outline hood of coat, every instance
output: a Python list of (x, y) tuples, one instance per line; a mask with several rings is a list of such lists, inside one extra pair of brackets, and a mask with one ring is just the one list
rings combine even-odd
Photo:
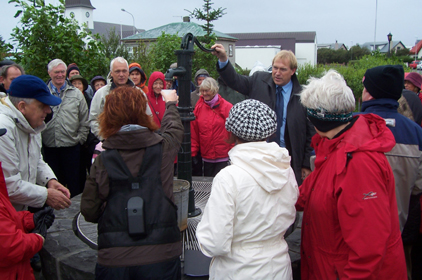
[(352, 158), (354, 152), (359, 152), (363, 151), (368, 152), (378, 152), (385, 153), (390, 151), (395, 146), (396, 142), (394, 136), (386, 124), (385, 120), (377, 115), (373, 114), (361, 114), (353, 117), (358, 118), (355, 122), (353, 126), (338, 137), (333, 139), (323, 138), (317, 134), (315, 134), (312, 140), (312, 147), (314, 147), (317, 156), (315, 163), (316, 166), (322, 163), (329, 154), (336, 151), (337, 168), (338, 166), (337, 174), (341, 173), (347, 162), (347, 154), (351, 152)]
[(275, 142), (269, 143), (263, 141), (258, 142), (253, 142), (238, 144), (233, 147), (229, 152), (229, 155), (231, 163), (243, 169), (255, 179), (256, 183), (269, 193), (281, 190), (289, 181), (294, 180), (294, 173), (290, 166), (290, 157), (287, 149), (279, 147)]
[(8, 97), (5, 97), (0, 99), (0, 114), (3, 114), (9, 117), (15, 121), (16, 127), (25, 132), (29, 134), (37, 134), (42, 132), (46, 127), (45, 123), (35, 129), (31, 127), (31, 126), (24, 116), (12, 103), (9, 99)]
[(102, 146), (104, 149), (108, 149), (129, 150), (146, 148), (146, 147), (154, 145), (162, 141), (164, 139), (156, 133), (151, 131), (147, 128), (139, 126), (138, 129), (127, 131), (121, 131), (111, 136), (104, 141)]
[(199, 69), (195, 74), (194, 79), (195, 86), (199, 87), (198, 86), (197, 80), (198, 76), (203, 75), (207, 75), (209, 78), (210, 76), (207, 70), (203, 69)]
[(153, 84), (157, 79), (161, 79), (163, 82), (163, 89), (166, 89), (166, 83), (164, 74), (160, 72), (156, 71), (157, 72), (153, 72), (150, 77), (148, 83), (148, 94), (151, 96), (155, 96), (153, 89)]
[(132, 63), (129, 65), (129, 69), (134, 68), (140, 72), (141, 76), (141, 80), (139, 84), (135, 85), (136, 86), (141, 88), (145, 86), (148, 78), (146, 74), (141, 67), (141, 65), (137, 63)]

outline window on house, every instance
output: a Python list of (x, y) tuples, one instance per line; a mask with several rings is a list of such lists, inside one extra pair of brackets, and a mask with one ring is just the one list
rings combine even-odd
[(232, 57), (233, 55), (233, 45), (231, 44), (229, 44), (229, 57)]

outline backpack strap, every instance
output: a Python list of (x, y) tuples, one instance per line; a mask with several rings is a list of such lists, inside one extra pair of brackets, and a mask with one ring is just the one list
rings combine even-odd
[(103, 151), (100, 155), (102, 159), (102, 161), (107, 171), (109, 177), (118, 180), (126, 180), (133, 177), (127, 166), (124, 162), (121, 156), (116, 149), (110, 149), (112, 150), (107, 150)]
[(145, 177), (152, 177), (157, 175), (156, 170), (150, 167), (154, 165), (155, 167), (159, 169), (158, 175), (159, 174), (161, 173), (162, 151), (162, 142), (160, 142), (152, 146), (146, 148), (145, 152), (140, 169), (137, 176), (140, 177), (144, 176)]

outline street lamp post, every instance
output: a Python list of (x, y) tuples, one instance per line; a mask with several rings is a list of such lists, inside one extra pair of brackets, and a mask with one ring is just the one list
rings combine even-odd
[(391, 55), (391, 51), (390, 46), (392, 40), (392, 36), (391, 32), (387, 35), (388, 41), (388, 57), (392, 56)]
[(133, 35), (135, 35), (135, 20), (133, 14), (129, 12), (122, 8), (121, 11), (125, 12), (131, 15), (133, 20)]

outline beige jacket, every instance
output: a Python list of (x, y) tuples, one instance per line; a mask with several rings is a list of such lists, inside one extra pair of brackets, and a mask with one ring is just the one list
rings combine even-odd
[[(59, 94), (62, 101), (58, 106), (52, 106), (53, 115), (51, 120), (47, 123), (46, 128), (42, 133), (43, 144), (49, 147), (70, 147), (78, 144), (82, 144), (86, 141), (89, 131), (88, 117), (89, 113), (87, 104), (83, 95), (78, 89), (68, 84), (67, 84), (64, 90)], [(51, 93), (55, 94), (51, 86), (51, 82), (47, 84)]]

